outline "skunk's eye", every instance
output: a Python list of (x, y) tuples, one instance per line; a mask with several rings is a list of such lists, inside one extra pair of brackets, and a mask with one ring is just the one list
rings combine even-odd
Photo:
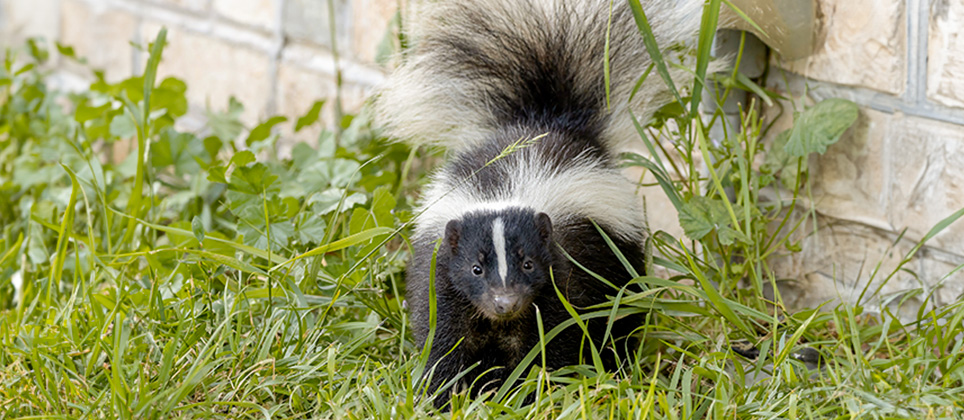
[(523, 262), (522, 267), (524, 271), (528, 272), (533, 270), (534, 266), (532, 262), (532, 261), (527, 259)]
[(473, 265), (472, 269), (472, 273), (477, 276), (481, 276), (483, 273), (483, 269), (478, 265)]

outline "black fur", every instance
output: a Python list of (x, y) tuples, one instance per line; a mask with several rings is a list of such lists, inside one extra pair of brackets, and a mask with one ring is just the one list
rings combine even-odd
[[(438, 252), (435, 285), (437, 308), (437, 325), (426, 371), (432, 378), (428, 388), (431, 392), (476, 362), (481, 363), (454, 388), (463, 389), (474, 384), (471, 394), (497, 389), (521, 360), (539, 341), (535, 308), (539, 308), (545, 331), (571, 318), (556, 294), (556, 286), (572, 306), (582, 308), (604, 302), (617, 292), (573, 264), (558, 249), (563, 248), (582, 265), (619, 286), (623, 286), (631, 277), (590, 221), (583, 219), (562, 229), (553, 229), (547, 215), (530, 210), (512, 209), (503, 211), (487, 211), (468, 214), (460, 220), (449, 221)], [(413, 331), (420, 346), (424, 346), (429, 330), (428, 298), (429, 292), (427, 280), (434, 240), (416, 235), (414, 244), (416, 251), (408, 271), (409, 278), (407, 296), (412, 313)], [(572, 326), (547, 344), (546, 366), (554, 369), (583, 362), (578, 356), (584, 343), (581, 330)], [(497, 266), (492, 241), (492, 223), (497, 216), (504, 221), (509, 269), (505, 287), (495, 273)], [(519, 300), (517, 312), (504, 320), (486, 315), (487, 294), (506, 290)], [(643, 270), (642, 250), (639, 243), (620, 240), (609, 235), (639, 273)], [(612, 330), (612, 337), (625, 337), (642, 322), (640, 317), (627, 317), (617, 321)], [(587, 325), (597, 348), (603, 349), (602, 334), (605, 329), (605, 319), (593, 319)], [(434, 403), (440, 407), (447, 403), (452, 389), (448, 388)], [(526, 259), (534, 263), (532, 273), (525, 273), (521, 266)], [(483, 268), (483, 276), (476, 276), (470, 271), (475, 264)], [(553, 274), (554, 286), (549, 275), (550, 268)], [(587, 346), (581, 354), (589, 355)]]
[[(587, 67), (601, 75), (605, 49), (605, 39), (606, 11), (601, 2), (597, 7), (600, 19), (589, 21), (550, 20), (529, 3), (522, 1), (512, 5), (513, 12), (497, 12), (468, 3), (456, 4), (460, 32), (427, 37), (419, 47), (426, 51), (444, 51), (433, 65), (436, 71), (447, 72), (472, 84), (481, 100), (491, 105), (496, 121), (503, 124), (517, 123), (526, 127), (541, 126), (579, 135), (587, 139), (597, 139), (604, 127), (605, 87), (603, 78), (597, 78), (590, 83), (583, 80)], [(613, 16), (617, 24), (633, 19), (627, 10), (618, 7)], [(610, 52), (610, 60), (620, 60), (624, 51), (616, 39)], [(508, 26), (501, 19), (513, 13), (525, 19)], [(560, 16), (571, 15), (565, 2), (559, 2)]]
[[(622, 288), (632, 277), (591, 222), (597, 221), (638, 274), (643, 274), (644, 223), (628, 181), (625, 194), (619, 191), (623, 181), (614, 162), (615, 149), (634, 134), (627, 112), (631, 109), (644, 121), (669, 95), (652, 75), (632, 100), (629, 93), (650, 62), (628, 6), (618, 1), (609, 22), (610, 1), (601, 0), (569, 2), (561, 0), (546, 7), (544, 0), (439, 1), (406, 62), (390, 80), (377, 105), (391, 132), (417, 142), (443, 144), (455, 153), (430, 186), (413, 238), (414, 255), (407, 272), (407, 299), (417, 345), (425, 346), (430, 324), (429, 277), (433, 248), (439, 243), (435, 281), (437, 326), (426, 372), (432, 376), (427, 389), (432, 392), (470, 366), (479, 363), (454, 389), (472, 386), (473, 394), (497, 388), (539, 340), (534, 308), (539, 308), (546, 332), (571, 318), (554, 289), (579, 310), (607, 301), (617, 291), (576, 266), (563, 255), (564, 250), (586, 268)], [(700, 0), (674, 2), (645, 1), (658, 42), (675, 43), (695, 32)], [(546, 364), (553, 369), (582, 362), (579, 351), (584, 342), (580, 328), (570, 327), (546, 345)], [(505, 278), (500, 277), (492, 229), (497, 217), (504, 227), (507, 271)], [(613, 98), (607, 105), (603, 68), (607, 28), (611, 28), (609, 55)], [(612, 330), (613, 337), (626, 337), (643, 322), (638, 315), (618, 320)], [(590, 339), (601, 349), (606, 320), (589, 320)], [(439, 407), (449, 402), (451, 387), (434, 402)], [(508, 154), (503, 153), (521, 140), (536, 138)], [(567, 201), (545, 198), (563, 190)], [(557, 179), (570, 180), (569, 185), (549, 185)]]

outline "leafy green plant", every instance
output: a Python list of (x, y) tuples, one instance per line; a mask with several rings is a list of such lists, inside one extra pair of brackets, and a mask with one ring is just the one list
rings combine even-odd
[[(226, 112), (209, 111), (209, 125), (199, 133), (178, 131), (174, 122), (187, 112), (186, 85), (177, 78), (153, 79), (165, 43), (163, 30), (152, 45), (146, 74), (110, 84), (97, 72), (89, 90), (66, 95), (49, 89), (43, 64), (50, 54), (37, 39), (22, 51), (8, 51), (0, 77), (0, 183), (2, 234), (0, 305), (2, 312), (0, 390), (5, 417), (55, 413), (76, 417), (154, 418), (205, 413), (236, 416), (304, 413), (309, 410), (353, 411), (327, 383), (355, 376), (353, 371), (371, 367), (371, 358), (387, 362), (386, 368), (361, 375), (376, 377), (396, 370), (398, 347), (408, 351), (398, 281), (408, 252), (404, 242), (392, 236), (411, 211), (405, 193), (414, 180), (407, 174), (414, 154), (402, 145), (388, 143), (375, 136), (365, 115), (345, 115), (338, 123), (341, 143), (336, 146), (334, 131), (324, 130), (316, 146), (294, 145), (293, 159), (281, 160), (272, 155), (278, 136), (272, 129), (287, 120), (274, 116), (249, 129), (239, 119), (242, 105), (232, 100)], [(296, 121), (295, 131), (318, 122), (324, 102), (318, 102)]]

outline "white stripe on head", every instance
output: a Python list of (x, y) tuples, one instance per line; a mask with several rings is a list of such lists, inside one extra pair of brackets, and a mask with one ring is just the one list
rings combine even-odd
[(504, 225), (501, 217), (496, 217), (493, 222), (492, 228), (493, 244), (497, 258), (498, 268), (498, 272), (505, 288), (506, 285), (506, 279), (508, 270), (506, 256), (506, 243), (505, 238)]

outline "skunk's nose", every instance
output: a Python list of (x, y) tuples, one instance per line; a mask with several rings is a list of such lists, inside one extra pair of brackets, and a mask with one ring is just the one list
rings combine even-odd
[(510, 314), (516, 312), (519, 301), (518, 296), (511, 294), (499, 294), (494, 296), (493, 301), (495, 311), (500, 315)]

